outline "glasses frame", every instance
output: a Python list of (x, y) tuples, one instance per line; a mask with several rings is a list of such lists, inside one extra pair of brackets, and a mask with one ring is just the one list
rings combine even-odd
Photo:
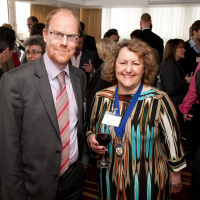
[[(66, 36), (68, 41), (73, 42), (77, 42), (79, 38), (79, 36), (77, 35), (69, 34), (65, 34), (58, 32), (56, 32), (48, 30), (48, 31), (53, 38), (58, 40), (62, 40), (64, 37), (65, 36)], [(74, 39), (70, 38), (70, 37), (74, 36)], [(60, 35), (60, 37), (55, 35), (58, 34)]]
[(31, 55), (29, 54), (34, 55), (38, 55), (39, 53), (43, 54), (42, 53), (41, 51), (29, 51), (29, 52), (28, 54), (26, 50), (25, 53), (27, 55)]

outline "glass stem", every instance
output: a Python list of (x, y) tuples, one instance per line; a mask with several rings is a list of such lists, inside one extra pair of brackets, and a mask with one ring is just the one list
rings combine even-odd
[(106, 163), (105, 162), (105, 154), (102, 154), (102, 162)]

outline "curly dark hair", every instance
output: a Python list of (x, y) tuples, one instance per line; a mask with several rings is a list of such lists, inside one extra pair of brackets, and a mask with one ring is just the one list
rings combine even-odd
[(103, 79), (116, 85), (118, 81), (115, 74), (115, 64), (119, 54), (120, 50), (125, 47), (129, 49), (128, 50), (137, 54), (141, 62), (142, 61), (144, 65), (144, 73), (142, 79), (142, 83), (146, 84), (147, 85), (153, 85), (159, 68), (156, 62), (154, 54), (151, 49), (146, 43), (136, 39), (137, 40), (125, 40), (119, 43), (118, 43), (117, 47), (113, 52), (110, 59), (105, 61), (103, 64), (102, 69), (102, 79)]

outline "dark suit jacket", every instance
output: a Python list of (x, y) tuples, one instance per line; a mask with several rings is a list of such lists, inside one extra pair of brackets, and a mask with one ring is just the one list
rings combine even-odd
[(90, 112), (91, 105), (96, 93), (97, 92), (108, 87), (112, 86), (113, 84), (110, 83), (102, 79), (101, 78), (101, 67), (99, 67), (91, 77), (87, 87), (87, 91), (86, 106), (86, 116), (87, 120), (88, 120)]
[[(79, 69), (82, 69), (85, 73), (87, 79), (87, 83), (88, 81), (89, 83), (90, 73), (86, 72), (84, 68), (81, 67), (85, 64), (88, 64), (90, 59), (91, 59), (92, 64), (96, 71), (99, 67), (99, 60), (96, 52), (91, 51), (87, 49), (83, 48), (82, 51), (81, 59), (80, 60)], [(70, 62), (71, 64), (71, 61)]]
[[(43, 56), (37, 60), (26, 64), (20, 67), (5, 73), (2, 78), (0, 84), (0, 109), (1, 113), (0, 118), (0, 148), (2, 192), (4, 200), (55, 200), (60, 170), (62, 146), (56, 112), (51, 89), (47, 73), (44, 65)], [(77, 133), (79, 150), (79, 157), (81, 157), (83, 150), (84, 137), (83, 130), (83, 107), (86, 83), (86, 79), (84, 74), (81, 70), (69, 65), (70, 76), (78, 108), (78, 129)]]
[(83, 48), (85, 48), (89, 50), (94, 51), (96, 50), (96, 45), (95, 38), (91, 36), (85, 34), (85, 39), (84, 43)]
[(198, 62), (196, 62), (196, 57), (200, 56), (199, 55), (193, 48), (192, 46), (192, 49), (189, 43), (189, 41), (186, 42), (186, 48), (185, 46), (186, 51), (185, 54), (185, 58), (182, 59), (182, 65), (183, 69), (186, 74), (190, 75), (192, 71), (194, 73), (196, 68), (198, 64)]
[(160, 62), (162, 61), (163, 55), (163, 51), (164, 47), (163, 43), (163, 39), (162, 39), (157, 35), (154, 33), (149, 29), (145, 29), (144, 31), (143, 29), (144, 41), (146, 42), (152, 47), (156, 49), (158, 51), (160, 58)]
[(163, 89), (169, 96), (171, 100), (177, 109), (178, 109), (178, 105), (182, 103), (183, 99), (185, 96), (188, 90), (188, 84), (186, 80), (185, 81), (185, 76), (186, 76), (181, 67), (178, 66), (173, 62), (169, 60), (166, 60), (161, 66), (160, 70), (161, 82), (162, 80)]

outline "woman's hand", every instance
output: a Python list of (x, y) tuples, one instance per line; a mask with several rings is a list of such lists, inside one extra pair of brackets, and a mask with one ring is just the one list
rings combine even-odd
[(109, 151), (103, 146), (98, 145), (98, 143), (95, 137), (95, 134), (92, 134), (88, 136), (87, 141), (89, 145), (92, 150), (99, 154), (103, 154), (107, 151)]
[(170, 179), (171, 185), (170, 192), (172, 193), (176, 193), (180, 192), (182, 188), (181, 179), (181, 173), (179, 172), (174, 172), (170, 171)]

